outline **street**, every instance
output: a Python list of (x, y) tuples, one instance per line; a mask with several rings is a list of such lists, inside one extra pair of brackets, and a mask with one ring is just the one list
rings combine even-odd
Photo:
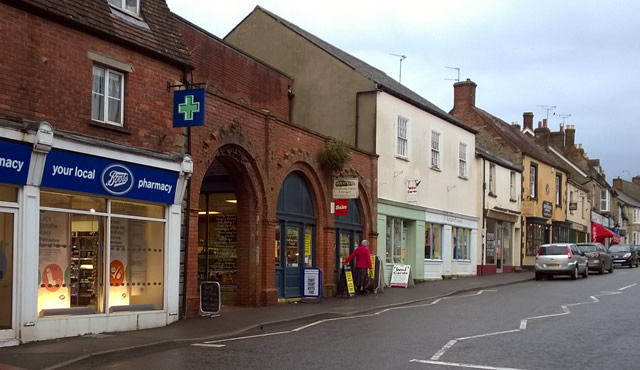
[(413, 305), (375, 311), (354, 317), (331, 318), (317, 321), (287, 325), (216, 341), (167, 345), (133, 353), (121, 353), (95, 358), (89, 367), (104, 368), (137, 368), (190, 369), (211, 368), (228, 369), (279, 368), (440, 369), (452, 368), (515, 369), (637, 368), (640, 334), (635, 313), (640, 292), (640, 269), (623, 268), (617, 268), (613, 274), (595, 275), (575, 281), (565, 277), (557, 277), (551, 280), (534, 281), (458, 295)]

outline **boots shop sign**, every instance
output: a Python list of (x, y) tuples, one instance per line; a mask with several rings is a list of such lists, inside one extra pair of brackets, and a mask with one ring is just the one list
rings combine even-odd
[(175, 195), (178, 173), (170, 171), (124, 162), (116, 161), (101, 157), (97, 157), (56, 149), (52, 149), (47, 156), (41, 186), (80, 192), (123, 197), (140, 200), (165, 203), (173, 203)]
[(26, 184), (28, 174), (32, 148), (30, 145), (21, 144), (3, 140), (0, 140), (0, 183), (8, 183), (16, 185), (22, 185)]

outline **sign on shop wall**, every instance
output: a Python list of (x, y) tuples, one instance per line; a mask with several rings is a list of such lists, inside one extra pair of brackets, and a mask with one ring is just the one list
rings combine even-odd
[(411, 266), (409, 265), (396, 264), (393, 267), (391, 279), (391, 284), (390, 282), (391, 287), (402, 287), (407, 288), (409, 283), (410, 271)]
[(547, 218), (551, 218), (552, 216), (553, 209), (553, 205), (551, 202), (547, 201), (543, 201), (542, 208), (542, 213), (543, 217)]
[(205, 98), (205, 88), (200, 88), (198, 89), (178, 90), (174, 91), (173, 116), (173, 126), (177, 127), (204, 126)]
[(333, 199), (357, 199), (359, 195), (358, 186), (358, 177), (341, 177), (339, 178), (335, 178), (333, 182)]
[(408, 186), (407, 189), (407, 202), (410, 203), (417, 203), (418, 199), (418, 193), (417, 186)]
[(69, 215), (65, 213), (53, 212), (44, 212), (40, 217), (39, 239), (38, 296), (38, 312), (44, 308), (70, 308), (69, 285), (71, 247), (69, 237), (70, 224), (69, 223)]
[(178, 173), (174, 172), (125, 162), (111, 160), (101, 157), (97, 157), (56, 149), (52, 149), (46, 158), (42, 182), (42, 187), (47, 187), (103, 195), (111, 195), (129, 198), (170, 204), (174, 202)]
[(347, 216), (349, 212), (348, 207), (348, 199), (337, 199), (333, 202), (335, 203), (335, 208), (334, 212), (335, 216)]
[(32, 149), (30, 145), (16, 143), (4, 140), (0, 140), (0, 176), (1, 182), (18, 185), (25, 185), (27, 180)]

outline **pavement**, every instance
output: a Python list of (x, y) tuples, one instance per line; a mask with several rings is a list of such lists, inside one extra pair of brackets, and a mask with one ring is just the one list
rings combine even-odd
[(126, 332), (97, 334), (30, 343), (12, 347), (0, 348), (0, 370), (17, 369), (54, 369), (64, 367), (73, 367), (82, 368), (83, 360), (90, 358), (94, 360), (107, 355), (149, 349), (156, 346), (221, 339), (272, 326), (313, 320), (315, 318), (322, 318), (354, 315), (386, 308), (411, 304), (477, 290), (493, 288), (533, 280), (535, 275), (530, 271), (524, 271), (483, 276), (473, 276), (447, 280), (427, 281), (408, 288), (385, 288), (381, 294), (357, 295), (351, 298), (330, 297), (315, 303), (283, 303), (271, 306), (251, 307), (224, 306), (219, 317), (212, 318), (204, 317), (179, 321), (166, 327)]

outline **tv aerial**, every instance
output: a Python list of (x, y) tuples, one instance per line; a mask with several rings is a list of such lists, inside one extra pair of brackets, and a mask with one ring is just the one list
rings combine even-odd
[(551, 110), (555, 110), (556, 108), (556, 106), (554, 104), (553, 106), (547, 105), (537, 105), (537, 107), (539, 107), (547, 112), (547, 116), (546, 117), (548, 122), (549, 111)]
[(458, 82), (460, 82), (460, 68), (458, 67), (454, 67), (444, 66), (445, 68), (452, 69), (457, 71), (457, 78), (455, 79), (449, 78), (445, 78), (445, 80), (450, 80)]
[(571, 114), (556, 114), (555, 111), (553, 115), (557, 115), (558, 117), (562, 118), (562, 125), (564, 128), (565, 124), (565, 119), (571, 117)]
[(399, 63), (400, 63), (399, 74), (399, 83), (401, 83), (401, 79), (402, 65), (402, 61), (407, 58), (406, 55), (395, 54), (393, 53), (389, 53), (390, 55), (395, 56), (400, 58)]

